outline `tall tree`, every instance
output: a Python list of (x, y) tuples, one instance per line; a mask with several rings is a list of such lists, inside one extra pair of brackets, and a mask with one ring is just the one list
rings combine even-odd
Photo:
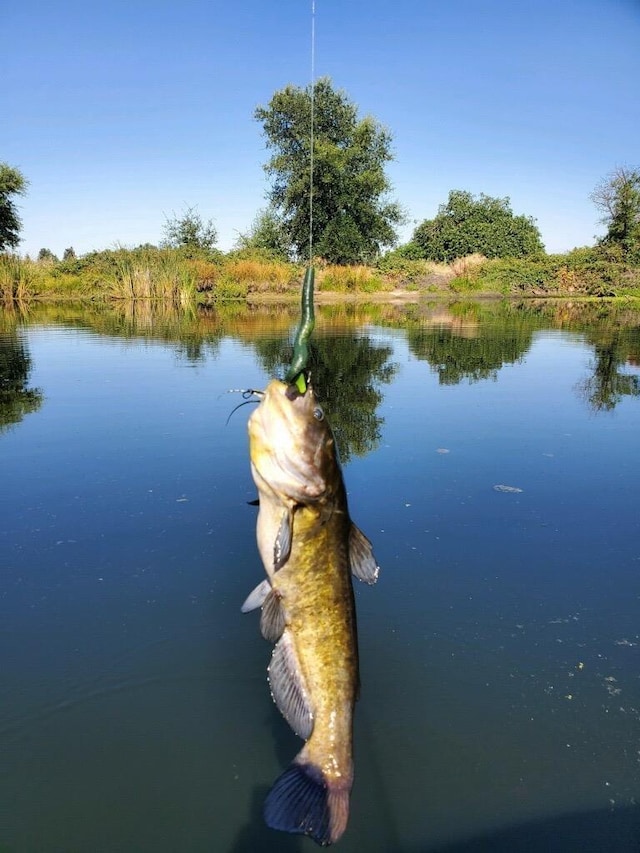
[(631, 260), (640, 261), (640, 167), (619, 166), (600, 181), (591, 195), (591, 199), (602, 214), (601, 222), (607, 227), (607, 233), (601, 241), (602, 245), (619, 245), (624, 256)]
[[(389, 198), (391, 186), (383, 168), (392, 158), (390, 133), (371, 117), (359, 118), (357, 109), (344, 92), (334, 90), (329, 78), (321, 78), (313, 84), (313, 143), (312, 234), (314, 254), (334, 263), (354, 263), (371, 261), (386, 247), (392, 246), (397, 238), (395, 227), (404, 220), (400, 206)], [(311, 214), (311, 146), (312, 86), (302, 88), (290, 85), (274, 94), (268, 106), (256, 108), (255, 118), (262, 123), (267, 146), (274, 152), (264, 168), (272, 183), (268, 195), (272, 208), (280, 215), (284, 232), (294, 254), (301, 259), (308, 258)]]
[(423, 221), (415, 230), (412, 240), (419, 248), (421, 256), (429, 260), (447, 262), (474, 253), (479, 253), (489, 258), (500, 257), (523, 257), (540, 253), (544, 251), (540, 233), (532, 217), (512, 214), (509, 198), (494, 198), (481, 193), (477, 198), (467, 191), (454, 190), (449, 193), (447, 204), (440, 205), (435, 219)]
[(17, 211), (15, 200), (12, 196), (22, 195), (26, 192), (27, 181), (19, 170), (4, 163), (0, 163), (0, 251), (17, 247), (20, 241), (20, 232), (22, 224)]

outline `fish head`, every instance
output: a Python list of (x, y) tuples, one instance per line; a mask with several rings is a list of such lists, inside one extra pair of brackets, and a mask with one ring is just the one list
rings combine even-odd
[(303, 394), (296, 387), (273, 379), (263, 393), (260, 403), (249, 419), (250, 456), (255, 480), (260, 490), (265, 485), (283, 501), (304, 504), (331, 497), (342, 482), (333, 433), (310, 383)]

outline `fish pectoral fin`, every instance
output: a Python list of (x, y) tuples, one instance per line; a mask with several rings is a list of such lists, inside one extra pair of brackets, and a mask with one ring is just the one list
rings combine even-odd
[(258, 506), (260, 505), (260, 501), (259, 498), (257, 498), (250, 501), (247, 501), (247, 505), (250, 506)]
[(248, 596), (241, 607), (241, 612), (246, 613), (262, 607), (271, 590), (271, 585), (269, 579), (264, 579), (261, 583), (256, 586)]
[(352, 573), (358, 579), (368, 584), (373, 584), (377, 581), (380, 570), (374, 555), (372, 545), (368, 539), (356, 525), (352, 523), (349, 535), (349, 559)]
[(280, 595), (272, 588), (267, 595), (262, 606), (262, 610), (260, 622), (260, 628), (263, 637), (270, 642), (276, 643), (281, 637), (285, 627), (285, 617)]
[(274, 545), (274, 571), (277, 571), (283, 567), (288, 560), (291, 552), (293, 532), (293, 509), (286, 509), (281, 520)]
[(274, 649), (268, 671), (269, 682), (272, 696), (278, 708), (295, 733), (304, 739), (308, 739), (313, 729), (313, 715), (309, 701), (309, 695), (304, 676), (300, 666), (291, 634), (285, 629)]

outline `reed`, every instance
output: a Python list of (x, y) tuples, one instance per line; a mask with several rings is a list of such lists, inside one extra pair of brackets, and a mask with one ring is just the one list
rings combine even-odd
[(132, 252), (121, 249), (115, 253), (112, 269), (107, 278), (108, 295), (113, 298), (134, 300), (161, 299), (183, 304), (187, 303), (195, 298), (197, 280), (195, 271), (176, 252), (169, 250), (140, 250)]
[(29, 299), (32, 294), (32, 287), (34, 276), (31, 261), (20, 259), (17, 255), (7, 254), (0, 254), (0, 298), (4, 303), (23, 302)]

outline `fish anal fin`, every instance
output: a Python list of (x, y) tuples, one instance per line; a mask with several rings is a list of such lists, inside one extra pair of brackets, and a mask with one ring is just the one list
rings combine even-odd
[(308, 739), (313, 729), (313, 715), (304, 676), (299, 664), (295, 649), (290, 633), (285, 629), (274, 649), (268, 671), (269, 682), (272, 696), (278, 708), (295, 733), (304, 739)]
[(274, 589), (271, 588), (263, 603), (260, 624), (260, 629), (263, 637), (270, 642), (276, 643), (281, 637), (285, 627), (285, 617), (280, 597)]
[(274, 561), (273, 567), (276, 572), (283, 567), (288, 560), (291, 552), (293, 532), (293, 510), (287, 509), (284, 513), (279, 526), (274, 545)]
[(349, 535), (349, 559), (352, 572), (355, 577), (364, 582), (371, 585), (377, 581), (380, 570), (374, 555), (372, 545), (368, 539), (356, 525), (352, 523)]
[(248, 596), (241, 607), (241, 612), (246, 613), (262, 607), (271, 590), (270, 580), (266, 579), (259, 584), (252, 591)]
[(304, 760), (304, 749), (276, 781), (267, 796), (264, 807), (264, 815), (267, 825), (277, 830), (308, 835), (321, 846), (326, 846), (335, 842), (341, 837), (347, 825), (349, 809), (349, 786), (328, 783), (318, 767)]

